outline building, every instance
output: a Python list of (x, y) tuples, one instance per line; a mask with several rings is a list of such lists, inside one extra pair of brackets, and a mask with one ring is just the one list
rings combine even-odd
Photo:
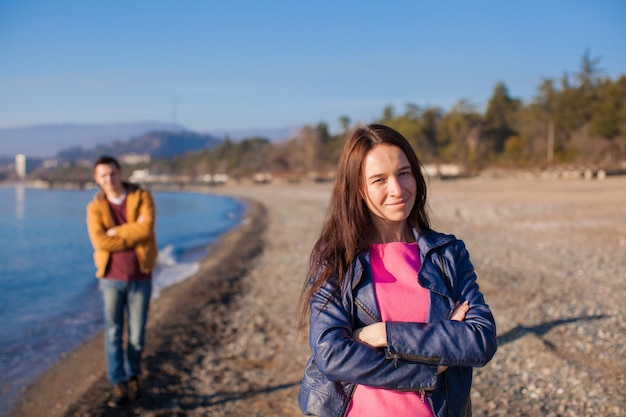
[(26, 174), (26, 156), (23, 154), (17, 154), (15, 157), (15, 171), (17, 175), (20, 179), (24, 178)]

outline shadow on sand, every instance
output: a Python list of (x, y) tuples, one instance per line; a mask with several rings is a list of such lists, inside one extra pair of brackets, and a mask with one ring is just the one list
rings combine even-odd
[(546, 322), (533, 326), (526, 326), (519, 324), (503, 334), (497, 337), (498, 345), (501, 346), (521, 338), (530, 333), (538, 336), (547, 347), (552, 350), (557, 350), (557, 347), (552, 343), (543, 339), (544, 335), (553, 329), (562, 325), (579, 322), (584, 322), (603, 319), (609, 317), (606, 315), (595, 315), (593, 316), (582, 316), (562, 319), (558, 319)]
[(236, 401), (253, 397), (258, 395), (262, 395), (291, 388), (299, 385), (301, 381), (297, 381), (263, 388), (254, 390), (249, 390), (241, 392), (234, 391), (230, 392), (219, 392), (210, 396), (200, 396), (196, 397), (197, 401), (193, 403), (191, 408), (204, 407), (224, 404), (232, 401)]

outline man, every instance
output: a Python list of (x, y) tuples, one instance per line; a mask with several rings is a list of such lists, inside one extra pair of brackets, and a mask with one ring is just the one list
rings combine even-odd
[[(112, 386), (112, 392), (107, 404), (111, 407), (118, 407), (130, 401), (134, 401), (140, 396), (139, 381), (141, 356), (144, 345), (144, 333), (152, 287), (152, 270), (156, 262), (157, 250), (154, 228), (155, 218), (155, 206), (150, 192), (130, 183), (122, 182), (120, 164), (113, 157), (103, 156), (96, 161), (94, 167), (94, 180), (101, 189), (87, 206), (87, 226), (90, 240), (94, 248), (94, 259), (99, 286), (104, 302), (105, 344), (108, 378)], [(127, 317), (127, 345), (124, 351), (123, 336), (125, 313)]]

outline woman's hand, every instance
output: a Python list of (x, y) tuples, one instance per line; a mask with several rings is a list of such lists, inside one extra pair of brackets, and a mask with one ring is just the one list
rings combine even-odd
[[(462, 303), (456, 302), (451, 316), (451, 320), (456, 321), (463, 321), (469, 309), (469, 304), (467, 300)], [(439, 365), (437, 372), (439, 374), (447, 370), (447, 366)]]
[(455, 306), (451, 316), (451, 320), (458, 321), (463, 321), (469, 309), (469, 304), (467, 300), (462, 303), (458, 302), (455, 303)]
[(387, 346), (386, 332), (386, 326), (384, 322), (376, 323), (358, 329), (353, 332), (353, 338), (358, 341), (375, 348), (381, 348)]
[[(386, 326), (384, 322), (378, 322), (358, 329), (353, 332), (353, 338), (360, 342), (375, 348), (382, 348), (387, 346), (386, 333)], [(463, 321), (469, 309), (469, 305), (468, 301), (461, 303), (457, 302), (451, 316), (451, 320), (459, 321)], [(445, 371), (448, 368), (445, 366), (439, 366), (438, 373)]]

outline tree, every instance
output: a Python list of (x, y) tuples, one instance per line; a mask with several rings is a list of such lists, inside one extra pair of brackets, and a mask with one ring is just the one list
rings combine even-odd
[(300, 173), (305, 174), (319, 172), (322, 164), (322, 142), (317, 130), (309, 126), (303, 126), (298, 132), (296, 136), (297, 142), (301, 157), (301, 164)]
[(462, 100), (454, 105), (450, 112), (443, 115), (440, 122), (438, 140), (437, 155), (441, 160), (454, 162), (472, 164), (475, 162), (476, 152), (478, 144), (479, 130), (482, 118), (479, 113), (466, 102)]
[(516, 116), (521, 103), (519, 100), (511, 98), (505, 84), (501, 82), (495, 86), (491, 99), (489, 101), (487, 110), (485, 116), (483, 132), (487, 141), (489, 148), (488, 152), (492, 152), (499, 155), (503, 152), (506, 139), (510, 136), (516, 134), (515, 125)]
[(592, 59), (590, 55), (590, 51), (587, 49), (583, 55), (581, 62), (581, 69), (577, 76), (579, 83), (580, 88), (587, 91), (592, 90), (596, 87), (600, 79), (599, 74), (603, 71), (597, 66), (601, 60), (600, 56)]
[(622, 110), (626, 99), (626, 76), (622, 76), (616, 83), (612, 83), (610, 80), (606, 80), (599, 85), (598, 92), (598, 102), (591, 119), (591, 125), (592, 133), (610, 140), (620, 135), (622, 127), (626, 121), (623, 117), (624, 113)]
[(347, 134), (348, 131), (350, 126), (351, 121), (349, 117), (347, 116), (343, 116), (339, 118), (339, 121), (342, 127), (342, 130), (344, 134)]
[(417, 121), (421, 116), (421, 110), (419, 106), (415, 104), (411, 103), (407, 103), (406, 105), (406, 109), (405, 113), (408, 118)]
[(385, 124), (401, 133), (413, 147), (422, 161), (427, 160), (432, 153), (427, 148), (425, 141), (424, 141), (420, 123), (416, 120), (411, 119), (405, 115), (387, 120)]
[(386, 123), (394, 118), (394, 109), (392, 105), (387, 105), (383, 110), (382, 118), (381, 121), (382, 123)]
[(438, 126), (442, 116), (441, 109), (433, 107), (427, 109), (422, 113), (421, 120), (421, 132), (428, 149), (435, 155), (437, 154), (438, 142)]

